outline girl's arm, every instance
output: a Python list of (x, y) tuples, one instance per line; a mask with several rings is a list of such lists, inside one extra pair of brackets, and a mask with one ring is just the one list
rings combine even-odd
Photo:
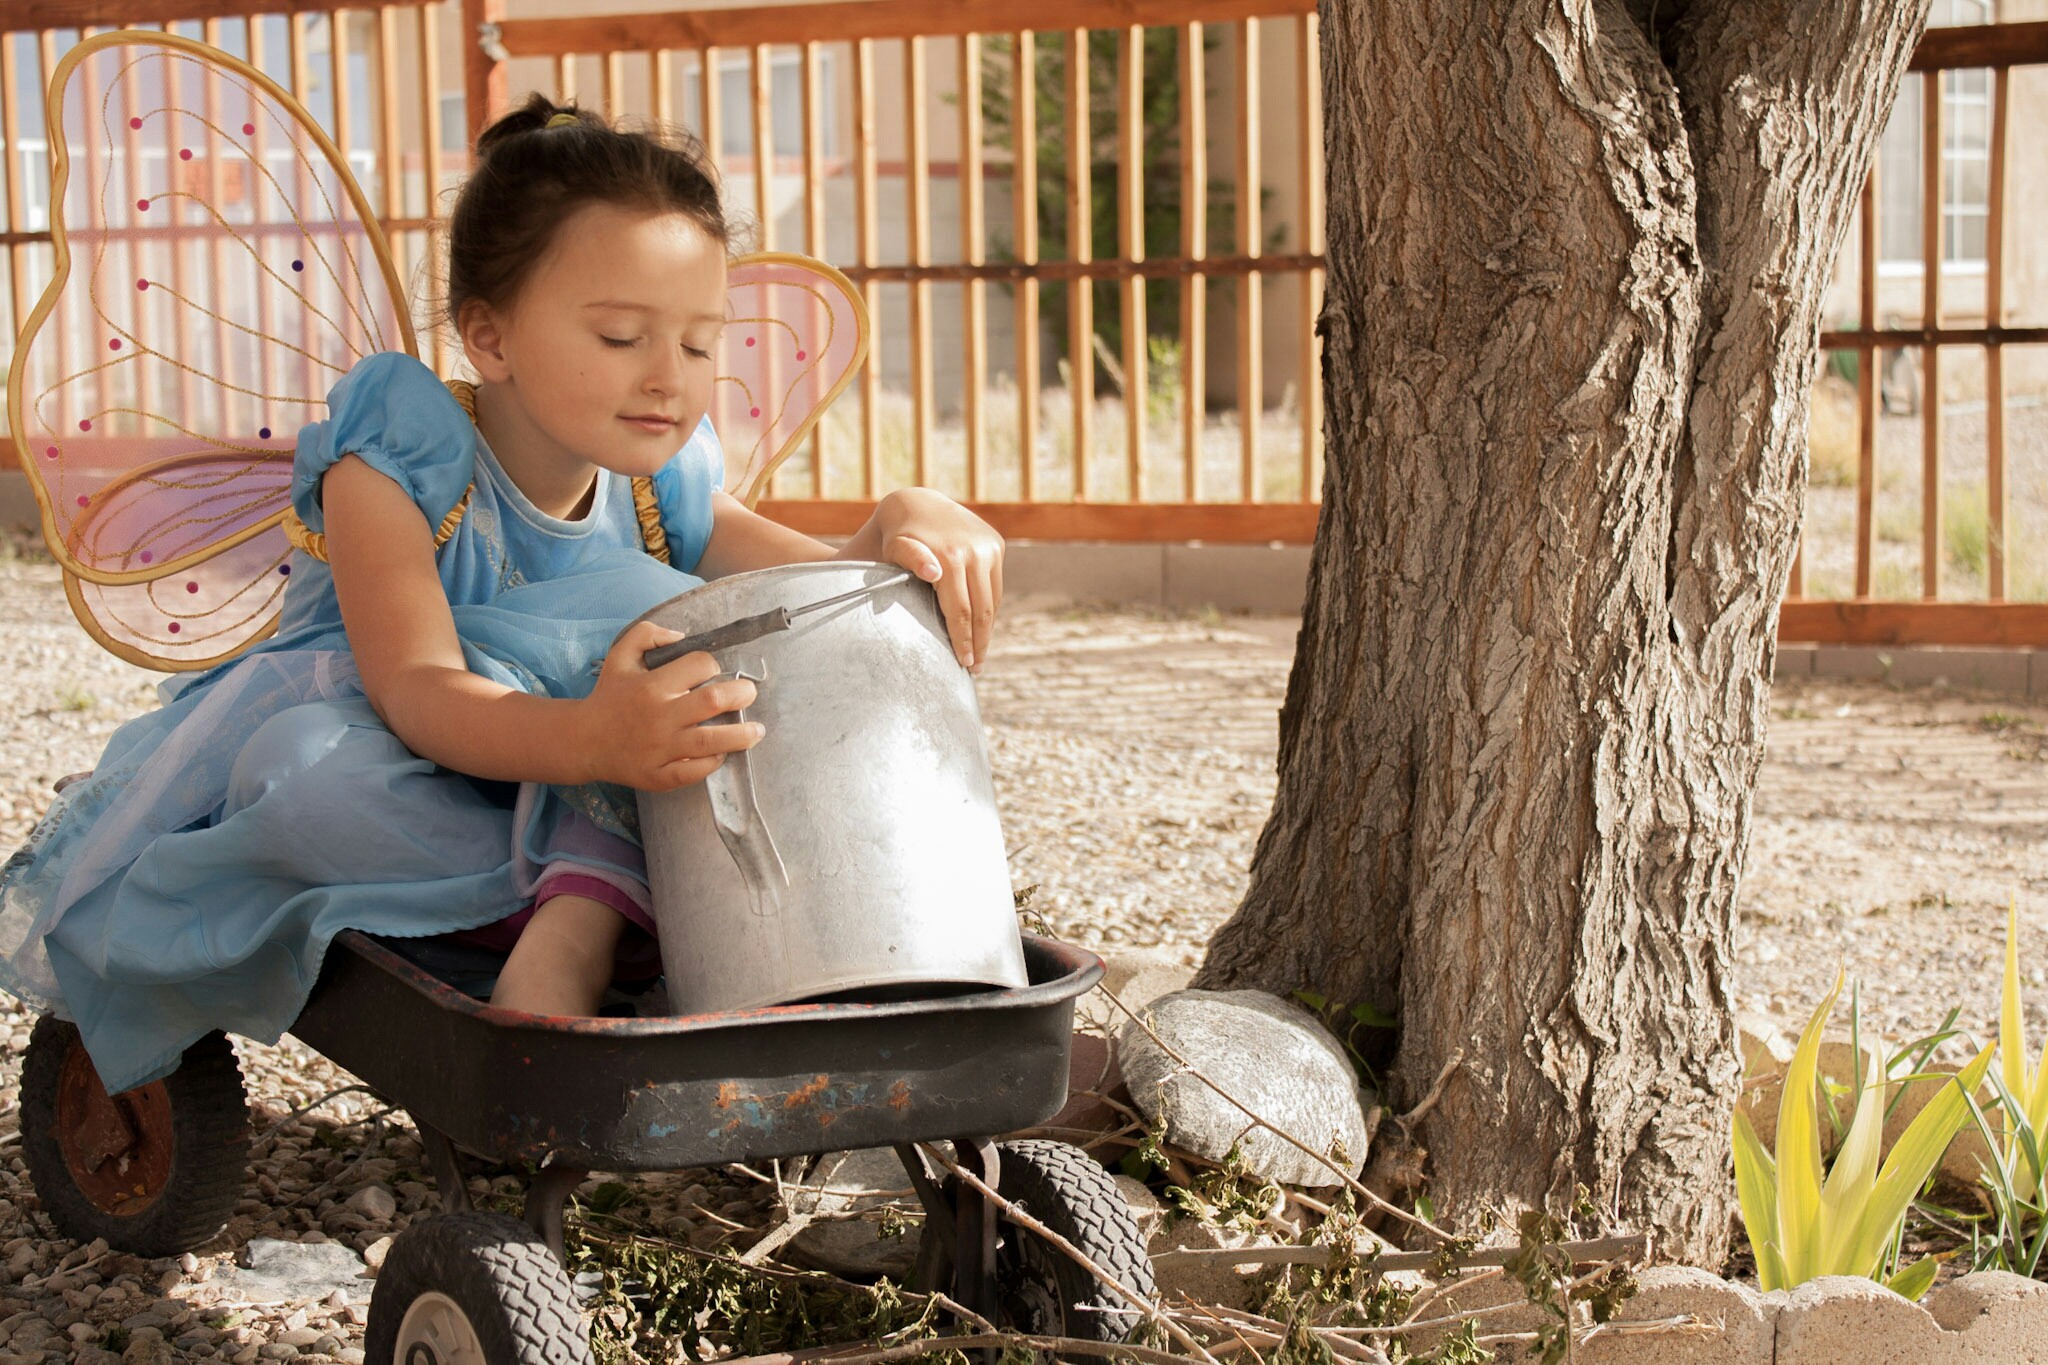
[(817, 540), (762, 517), (722, 491), (713, 495), (713, 529), (696, 571), (705, 579), (784, 564), (833, 560), (893, 563), (934, 584), (952, 643), (962, 664), (977, 671), (986, 654), (1002, 592), (1003, 539), (986, 522), (941, 493), (914, 487), (893, 492), (882, 498), (866, 523), (837, 551)]
[(435, 563), (435, 548), (424, 516), (398, 484), (351, 455), (329, 469), (321, 485), (329, 561), (348, 638), (369, 700), (379, 716), (412, 751), (445, 767), (481, 778), (572, 785), (600, 779), (658, 791), (703, 778), (732, 750), (748, 747), (761, 735), (758, 724), (701, 726), (704, 719), (751, 703), (755, 689), (743, 680), (701, 687), (718, 669), (709, 656), (697, 653), (651, 673), (639, 661), (644, 650), (680, 636), (645, 622), (614, 645), (591, 697), (579, 701), (534, 697), (469, 672)]

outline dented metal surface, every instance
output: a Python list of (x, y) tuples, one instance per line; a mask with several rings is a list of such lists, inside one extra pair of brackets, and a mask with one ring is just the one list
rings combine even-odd
[(1016, 1130), (1043, 1121), (1064, 1103), (1074, 1000), (1099, 978), (1102, 963), (1092, 954), (1047, 940), (1024, 939), (1030, 986), (934, 1000), (783, 1006), (706, 1015), (641, 1018), (544, 1017), (492, 1008), (463, 994), (376, 941), (352, 932), (337, 939), (313, 995), (291, 1032), (463, 1146), (505, 1160), (560, 1159), (614, 1171), (661, 1169)]

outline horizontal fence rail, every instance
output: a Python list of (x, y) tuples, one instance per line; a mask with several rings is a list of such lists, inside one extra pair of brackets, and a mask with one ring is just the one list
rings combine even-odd
[[(460, 358), (427, 316), (440, 270), (447, 201), (477, 130), (528, 87), (620, 114), (685, 126), (705, 143), (758, 247), (812, 252), (843, 269), (868, 299), (878, 341), (858, 382), (771, 486), (766, 511), (819, 535), (851, 532), (888, 487), (926, 481), (962, 497), (1013, 538), (1305, 543), (1314, 537), (1323, 457), (1320, 345), (1312, 329), (1324, 286), (1319, 35), (1311, 0), (1051, 0), (1028, 11), (986, 1), (881, 0), (641, 14), (508, 17), (503, 0), (392, 0), (338, 8), (302, 0), (13, 0), (0, 9), (1, 314), (18, 329), (52, 270), (41, 88), (68, 45), (104, 27), (170, 28), (242, 55), (295, 93), (334, 134), (398, 250), (429, 362), (449, 374)], [(2014, 298), (2014, 242), (2037, 250), (2036, 202), (2008, 178), (2013, 69), (2048, 65), (2048, 21), (1930, 30), (1916, 48), (1918, 183), (1902, 202), (1875, 167), (1862, 195), (1848, 308), (1818, 341), (1854, 379), (1853, 451), (1843, 493), (1816, 491), (1781, 617), (1781, 638), (1800, 641), (2048, 646), (2048, 555), (2015, 519), (2006, 353), (2048, 344), (2042, 299)], [(1981, 281), (1958, 303), (1942, 234), (1957, 212), (1942, 188), (1954, 172), (1943, 80), (1988, 72)], [(1981, 567), (1956, 571), (1956, 510), (1955, 400), (1943, 395), (1959, 355), (1983, 378)], [(1915, 304), (1901, 307), (1897, 249), (1881, 259), (1885, 205), (1905, 203), (1920, 215)], [(1920, 367), (1915, 422), (1887, 414), (1891, 370), (1904, 355)], [(1831, 496), (1849, 528), (1827, 544), (1814, 508)], [(1909, 428), (1919, 440), (1903, 475), (1895, 445)]]

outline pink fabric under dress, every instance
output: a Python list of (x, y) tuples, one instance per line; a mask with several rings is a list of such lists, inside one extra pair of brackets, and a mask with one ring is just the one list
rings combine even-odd
[[(646, 981), (660, 975), (662, 969), (649, 891), (643, 878), (611, 873), (583, 862), (563, 860), (544, 867), (535, 881), (531, 904), (508, 917), (474, 929), (445, 934), (446, 940), (508, 954), (539, 907), (558, 895), (581, 895), (609, 906), (629, 922), (615, 954), (615, 978), (622, 981)], [(569, 816), (557, 828), (558, 847), (566, 852), (590, 855), (601, 862), (645, 866), (639, 848), (579, 816)]]

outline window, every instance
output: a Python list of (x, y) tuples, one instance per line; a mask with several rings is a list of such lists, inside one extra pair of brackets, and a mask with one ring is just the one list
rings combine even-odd
[[(720, 145), (714, 153), (722, 163), (753, 157), (752, 66), (749, 54), (725, 52), (719, 62)], [(777, 156), (795, 156), (803, 145), (802, 102), (803, 63), (801, 49), (775, 50), (770, 57), (771, 99), (770, 130), (774, 151)], [(821, 155), (828, 158), (839, 155), (837, 76), (840, 56), (830, 47), (820, 49), (818, 100)], [(677, 117), (695, 127), (701, 116), (699, 73), (693, 68), (686, 71), (678, 97)]]
[[(1940, 74), (1943, 126), (1941, 205), (1941, 259), (1945, 270), (1968, 271), (1984, 269), (1988, 234), (1991, 103), (1991, 78), (1987, 69), (1946, 71)], [(1928, 77), (1910, 75), (1903, 85), (1879, 147), (1881, 266), (1888, 273), (1912, 273), (1923, 268), (1923, 107)], [(1994, 18), (1992, 0), (1935, 0), (1929, 23), (1931, 27), (1990, 23)]]

